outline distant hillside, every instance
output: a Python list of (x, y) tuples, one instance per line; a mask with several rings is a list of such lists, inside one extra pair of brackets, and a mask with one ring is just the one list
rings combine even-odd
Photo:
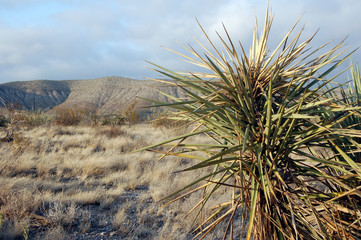
[(75, 106), (96, 109), (103, 113), (109, 113), (123, 110), (136, 100), (138, 107), (149, 105), (146, 101), (136, 98), (139, 97), (167, 101), (166, 97), (159, 93), (158, 90), (174, 96), (178, 96), (182, 95), (179, 88), (172, 87), (163, 85), (154, 81), (144, 80), (137, 80), (118, 77), (105, 77), (105, 78), (82, 80), (66, 80), (60, 81), (42, 80), (18, 82), (13, 82), (0, 84), (0, 97), (7, 103), (18, 103), (27, 109), (51, 109), (56, 106), (63, 107), (68, 107)]
[(17, 103), (28, 109), (47, 109), (52, 108), (57, 105), (63, 103), (68, 97), (71, 91), (71, 81), (58, 81), (41, 80), (37, 81), (12, 82), (3, 84), (0, 85), (0, 97), (4, 100), (6, 104), (11, 103)]

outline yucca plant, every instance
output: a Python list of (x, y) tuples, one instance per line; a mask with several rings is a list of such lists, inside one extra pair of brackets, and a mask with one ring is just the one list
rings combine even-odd
[[(347, 84), (345, 89), (342, 84), (340, 87), (328, 87), (326, 92), (325, 92), (328, 97), (333, 98), (335, 102), (345, 105), (361, 107), (361, 75), (358, 64), (354, 65), (351, 60), (350, 69), (350, 73), (351, 79), (345, 84)], [(361, 139), (357, 136), (346, 138), (346, 143), (343, 138), (338, 140), (336, 145), (341, 148), (343, 153), (344, 151), (347, 155), (357, 162), (361, 163)], [(358, 109), (354, 109), (348, 118), (344, 121), (340, 123), (340, 128), (351, 130), (349, 129), (361, 130), (361, 113)], [(327, 113), (330, 115), (326, 117), (334, 117), (335, 113)], [(336, 148), (334, 152), (338, 152)]]
[[(348, 175), (343, 175), (342, 179), (342, 183), (348, 186), (350, 192), (344, 192), (348, 194), (340, 194), (332, 200), (338, 204), (340, 210), (339, 213), (342, 219), (353, 219), (353, 223), (360, 233), (361, 229), (361, 222), (359, 221), (361, 218), (360, 206), (361, 200), (359, 192), (349, 194), (351, 192), (361, 189), (360, 172), (359, 167), (361, 163), (361, 138), (359, 134), (361, 127), (361, 113), (360, 109), (361, 105), (361, 76), (358, 64), (353, 65), (351, 60), (350, 72), (351, 74), (351, 79), (348, 83), (346, 90), (343, 86), (334, 88), (327, 88), (326, 95), (333, 98), (336, 103), (344, 105), (354, 106), (354, 109), (347, 111), (348, 117), (338, 125), (338, 128), (343, 130), (343, 136), (332, 141), (330, 141), (330, 145), (335, 156), (346, 165), (348, 165)], [(324, 113), (327, 118), (335, 118), (336, 113), (332, 112)]]
[[(311, 52), (309, 45), (314, 36), (300, 43), (301, 31), (291, 37), (296, 25), (289, 31), (273, 52), (268, 49), (269, 36), (273, 18), (267, 9), (263, 30), (260, 36), (256, 24), (251, 47), (248, 56), (241, 42), (238, 47), (231, 39), (225, 27), (225, 38), (218, 35), (223, 46), (221, 51), (201, 27), (208, 41), (210, 48), (199, 42), (205, 53), (201, 54), (193, 48), (184, 46), (189, 51), (190, 56), (181, 54), (188, 62), (204, 68), (205, 72), (178, 73), (154, 64), (155, 70), (167, 77), (170, 81), (161, 81), (182, 88), (189, 98), (183, 99), (166, 95), (174, 102), (166, 103), (151, 101), (157, 106), (167, 106), (176, 110), (173, 119), (184, 119), (194, 122), (195, 128), (187, 134), (141, 149), (151, 151), (162, 145), (171, 146), (163, 155), (175, 155), (184, 158), (192, 158), (200, 162), (182, 171), (213, 167), (213, 171), (209, 174), (201, 177), (170, 196), (174, 201), (198, 190), (203, 190), (202, 197), (197, 205), (200, 212), (215, 192), (225, 187), (233, 189), (234, 193), (230, 200), (214, 207), (214, 213), (204, 220), (195, 230), (195, 238), (207, 236), (221, 221), (228, 221), (224, 237), (233, 238), (234, 230), (240, 230), (246, 239), (359, 239), (361, 235), (359, 220), (359, 202), (347, 200), (361, 196), (359, 188), (351, 185), (347, 180), (351, 175), (360, 180), (360, 163), (353, 161), (347, 161), (338, 153), (333, 155), (334, 141), (361, 135), (357, 130), (344, 131), (341, 126), (353, 113), (357, 108), (346, 103), (338, 102), (324, 94), (324, 89), (334, 78), (327, 76), (349, 56), (342, 57), (342, 42), (322, 53), (325, 45)], [(185, 143), (185, 139), (190, 138), (195, 135), (206, 135), (212, 140), (212, 144)], [(207, 158), (193, 153), (197, 151), (204, 153)], [(236, 214), (241, 214), (242, 218), (235, 219)]]

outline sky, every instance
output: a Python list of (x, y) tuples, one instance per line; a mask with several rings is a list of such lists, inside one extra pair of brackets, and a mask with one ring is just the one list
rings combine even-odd
[[(204, 41), (204, 37), (197, 23), (196, 18), (214, 42), (218, 41), (216, 32), (223, 33), (222, 23), (225, 25), (232, 39), (236, 42), (240, 41), (247, 48), (251, 42), (256, 13), (260, 25), (262, 25), (267, 4), (266, 0), (154, 0), (6, 0), (0, 0), (0, 83), (15, 81), (46, 79), (53, 80), (90, 79), (111, 76), (118, 76), (139, 79), (160, 77), (146, 60), (176, 71), (192, 71), (194, 67), (184, 61), (181, 57), (165, 49), (169, 48), (183, 53), (187, 53), (179, 43), (196, 47), (195, 38)], [(361, 46), (361, 0), (270, 0), (270, 8), (275, 16), (270, 36), (270, 47), (278, 43), (301, 16), (298, 30), (305, 26), (303, 34), (304, 40), (320, 29), (311, 46), (315, 48), (333, 39), (337, 43), (347, 37), (344, 49), (349, 52)], [(353, 53), (352, 60), (361, 64), (361, 49)]]

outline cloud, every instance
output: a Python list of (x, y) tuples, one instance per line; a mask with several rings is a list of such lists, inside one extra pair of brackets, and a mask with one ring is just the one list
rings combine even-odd
[[(137, 1), (127, 0), (120, 1), (110, 0), (99, 1), (91, 0), (70, 1), (72, 0), (54, 1), (37, 0), (39, 1), (0, 1), (0, 39), (0, 82), (37, 79), (66, 79), (93, 78), (114, 75), (137, 78), (157, 75), (145, 67), (151, 66), (143, 60), (148, 60), (172, 69), (185, 71), (193, 68), (182, 61), (180, 57), (163, 49), (161, 45), (185, 53), (178, 42), (198, 47), (194, 37), (204, 41), (204, 37), (196, 21), (196, 17), (212, 39), (217, 39), (216, 31), (223, 33), (222, 23), (224, 23), (233, 39), (242, 41), (247, 46), (251, 40), (254, 22), (254, 15), (256, 11), (260, 27), (263, 23), (266, 1), (212, 0), (186, 1), (175, 1), (157, 0), (151, 1), (141, 0)], [(337, 0), (325, 1), (297, 0), (293, 1), (273, 0), (270, 4), (275, 17), (271, 37), (275, 42), (279, 41), (304, 12), (300, 25), (306, 24), (305, 35), (309, 36), (320, 28), (314, 44), (316, 46), (333, 39), (339, 41), (349, 34), (347, 41), (351, 50), (361, 45), (361, 18), (357, 10), (361, 8), (361, 2), (357, 0)], [(16, 21), (12, 20), (19, 12), (23, 13), (23, 18)], [(361, 61), (360, 53), (354, 55), (355, 61)]]

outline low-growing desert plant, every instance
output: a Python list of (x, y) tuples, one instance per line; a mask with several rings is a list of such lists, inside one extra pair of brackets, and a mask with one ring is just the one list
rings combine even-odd
[(105, 115), (100, 118), (100, 124), (103, 125), (110, 125), (114, 126), (118, 125), (124, 125), (125, 121), (125, 117), (120, 114), (114, 113), (116, 114), (109, 114)]
[(125, 108), (124, 113), (125, 120), (129, 123), (127, 124), (131, 125), (136, 124), (140, 122), (140, 116), (139, 109), (136, 108), (136, 106), (138, 102), (136, 100), (132, 102)]
[(11, 108), (10, 110), (9, 108), (9, 122), (13, 122), (13, 124), (30, 127), (33, 127), (42, 125), (50, 123), (51, 117), (50, 115), (39, 109), (37, 110), (16, 110), (15, 108)]
[(29, 216), (40, 207), (40, 202), (38, 198), (34, 198), (31, 191), (24, 189), (19, 190), (15, 188), (10, 188), (9, 186), (3, 185), (0, 191), (0, 239), (12, 239), (21, 236), (25, 239), (29, 239), (30, 223)]
[(23, 120), (25, 125), (31, 127), (39, 126), (42, 125), (50, 123), (51, 119), (51, 116), (43, 111), (39, 109), (37, 110), (27, 111), (23, 113)]
[(17, 104), (9, 103), (10, 104), (6, 105), (7, 111), (7, 116), (3, 116), (1, 121), (3, 125), (2, 126), (7, 128), (6, 132), (6, 136), (2, 137), (0, 140), (2, 142), (9, 142), (13, 141), (14, 137), (14, 135), (18, 127), (23, 121), (23, 115), (20, 109), (21, 109), (21, 105)]
[[(224, 188), (232, 188), (233, 192), (228, 201), (214, 207), (214, 212), (207, 216), (195, 230), (200, 235), (206, 236), (222, 222), (227, 221), (224, 237), (244, 237), (248, 239), (360, 239), (361, 235), (359, 220), (360, 199), (361, 193), (357, 184), (361, 178), (360, 163), (346, 154), (361, 148), (349, 139), (361, 136), (360, 131), (350, 128), (343, 129), (342, 124), (350, 117), (356, 114), (360, 108), (324, 95), (324, 88), (335, 79), (329, 75), (349, 56), (341, 57), (342, 42), (321, 53), (327, 44), (313, 51), (308, 50), (314, 35), (300, 43), (302, 29), (292, 39), (291, 35), (296, 26), (289, 31), (273, 52), (268, 48), (269, 38), (273, 18), (267, 10), (263, 31), (259, 36), (257, 24), (248, 56), (242, 44), (237, 48), (225, 28), (225, 38), (219, 35), (223, 47), (221, 51), (203, 30), (210, 48), (199, 42), (205, 53), (201, 54), (192, 47), (184, 47), (191, 53), (192, 57), (181, 54), (188, 61), (205, 69), (206, 71), (187, 74), (177, 73), (157, 65), (153, 64), (158, 72), (172, 80), (163, 82), (183, 88), (189, 99), (180, 99), (173, 97), (173, 103), (162, 103), (154, 101), (156, 107), (167, 106), (176, 110), (175, 118), (184, 119), (198, 123), (191, 132), (145, 148), (140, 150), (150, 150), (162, 145), (171, 146), (164, 154), (199, 160), (198, 164), (183, 170), (188, 171), (204, 168), (213, 168), (212, 172), (191, 183), (170, 196), (175, 198), (171, 202), (198, 191), (203, 190), (202, 197), (191, 211), (198, 211), (197, 216), (202, 216), (202, 210), (215, 193)], [(205, 133), (215, 143), (211, 144), (190, 143), (183, 140)], [(343, 151), (339, 146), (352, 143), (355, 147)], [(201, 151), (206, 157), (192, 154)]]
[(57, 107), (52, 111), (54, 112), (53, 123), (57, 125), (65, 125), (63, 126), (77, 125), (79, 124), (86, 119), (89, 115), (89, 109), (85, 108), (82, 108), (74, 106), (72, 107)]

